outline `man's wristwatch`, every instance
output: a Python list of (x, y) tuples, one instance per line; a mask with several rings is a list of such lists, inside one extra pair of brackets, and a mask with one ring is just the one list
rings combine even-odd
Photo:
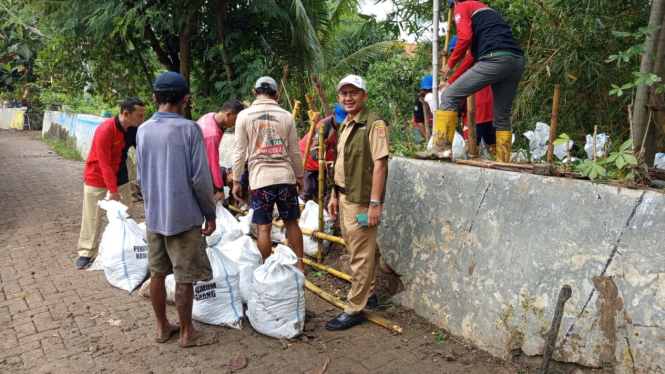
[(380, 205), (380, 201), (374, 200), (370, 200), (370, 206), (375, 207)]

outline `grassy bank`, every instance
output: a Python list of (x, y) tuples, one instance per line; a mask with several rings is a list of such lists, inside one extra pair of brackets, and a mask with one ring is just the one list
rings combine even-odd
[(66, 159), (78, 161), (84, 161), (80, 153), (73, 142), (69, 141), (63, 141), (60, 139), (56, 139), (56, 140), (39, 137), (39, 140), (49, 144), (55, 153), (60, 156)]

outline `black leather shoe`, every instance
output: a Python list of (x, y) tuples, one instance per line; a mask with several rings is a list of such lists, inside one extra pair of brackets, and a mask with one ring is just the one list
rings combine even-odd
[(326, 323), (325, 327), (329, 330), (335, 331), (339, 331), (346, 330), (354, 326), (361, 324), (365, 321), (365, 316), (363, 312), (355, 315), (350, 315), (344, 312), (334, 319)]
[(84, 269), (88, 267), (91, 263), (91, 257), (86, 257), (80, 256), (76, 263), (76, 268), (79, 269)]
[[(374, 309), (378, 307), (379, 302), (377, 296), (374, 294), (368, 298), (368, 300), (366, 306), (367, 309)], [(340, 298), (341, 301), (346, 302), (348, 301), (347, 297), (344, 297)]]

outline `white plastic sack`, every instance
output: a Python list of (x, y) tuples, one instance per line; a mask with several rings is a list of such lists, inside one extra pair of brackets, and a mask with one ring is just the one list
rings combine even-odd
[(272, 255), (266, 259), (265, 264), (257, 268), (253, 274), (252, 292), (248, 305), (247, 316), (254, 329), (261, 333), (278, 339), (283, 338), (289, 339), (303, 332), (305, 313), (305, 300), (304, 291), (305, 275), (292, 265), (297, 262), (297, 257), (290, 248), (279, 244)]
[(192, 313), (192, 318), (201, 322), (214, 325), (221, 325), (242, 330), (242, 317), (243, 309), (240, 295), (239, 278), (239, 270), (236, 264), (214, 247), (207, 247), (206, 250), (211, 266), (213, 274), (213, 279), (208, 282), (203, 282), (199, 281), (194, 283), (194, 299)]
[[(466, 156), (466, 144), (462, 135), (455, 131), (452, 148), (453, 148), (453, 158), (462, 158)], [(431, 150), (433, 146), (434, 137), (432, 136), (429, 141), (427, 145), (427, 150)]]
[(563, 160), (566, 159), (567, 155), (567, 147), (570, 147), (571, 151), (574, 144), (572, 140), (568, 140), (568, 141), (562, 144), (554, 145), (553, 151), (555, 155), (559, 160)]
[(237, 265), (239, 270), (239, 289), (241, 298), (243, 304), (247, 304), (251, 294), (253, 277), (253, 271), (263, 263), (263, 258), (258, 248), (252, 239), (248, 236), (244, 236), (236, 240), (223, 246), (218, 250)]
[(535, 131), (528, 131), (523, 134), (529, 141), (529, 147), (531, 155), (531, 160), (538, 160), (547, 153), (547, 149), (548, 145), (550, 129), (549, 125), (541, 122), (537, 122)]
[(101, 259), (105, 274), (110, 284), (118, 288), (131, 292), (141, 284), (148, 274), (149, 269), (148, 260), (147, 243), (144, 239), (145, 231), (131, 218), (126, 213), (127, 207), (119, 202), (111, 200), (102, 200), (97, 203), (101, 208), (107, 211), (108, 224), (103, 234), (100, 245), (103, 249)]
[(665, 169), (665, 153), (658, 153), (655, 155), (655, 159), (654, 166), (655, 168), (664, 169)]
[(210, 236), (206, 237), (207, 246), (220, 247), (227, 243), (229, 243), (241, 237), (243, 233), (241, 226), (234, 216), (218, 201), (216, 209), (216, 229)]
[[(300, 228), (303, 228), (311, 230), (318, 230), (319, 208), (318, 204), (310, 199), (305, 205), (305, 209), (302, 211), (299, 223)], [(311, 236), (303, 234), (303, 250), (305, 254), (311, 257), (316, 257), (318, 252), (318, 242), (311, 240)], [(333, 235), (333, 230), (334, 222), (326, 210), (323, 211), (324, 217), (324, 228), (323, 233), (330, 235)], [(329, 241), (324, 241), (324, 246), (327, 247), (331, 244)]]
[[(608, 143), (608, 137), (603, 133), (596, 135), (596, 153), (597, 157), (603, 157), (605, 150), (605, 144)], [(593, 135), (587, 133), (586, 138), (586, 143), (584, 149), (586, 152), (589, 159), (593, 159)]]
[[(166, 295), (167, 303), (170, 304), (175, 305), (175, 290), (176, 284), (173, 273), (165, 277), (165, 281)], [(139, 295), (146, 298), (150, 299), (150, 286), (152, 279), (151, 278), (144, 282), (139, 291)]]
[(250, 209), (247, 215), (241, 215), (238, 219), (242, 233), (245, 235), (249, 235), (250, 234), (251, 226), (251, 221), (253, 216), (254, 210)]

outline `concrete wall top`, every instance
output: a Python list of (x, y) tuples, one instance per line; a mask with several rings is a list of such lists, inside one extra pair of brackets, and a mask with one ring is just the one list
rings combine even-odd
[(559, 291), (565, 283), (572, 287), (573, 295), (566, 305), (554, 359), (595, 367), (613, 364), (618, 373), (662, 373), (665, 368), (665, 247), (665, 195), (656, 192), (622, 189), (579, 181), (492, 170), (431, 161), (394, 158), (389, 162), (389, 177), (384, 211), (386, 222), (379, 231), (382, 256), (401, 277), (406, 289), (394, 298), (441, 327), (494, 354), (506, 357), (520, 348), (527, 355), (542, 355)]
[[(85, 160), (89, 153), (94, 133), (97, 128), (106, 118), (93, 115), (69, 113), (54, 111), (45, 111), (42, 130), (42, 136), (46, 137), (50, 134), (55, 133), (60, 133), (60, 131), (66, 131), (68, 136), (75, 142), (77, 148)], [(57, 126), (59, 131), (52, 130), (52, 126)]]

